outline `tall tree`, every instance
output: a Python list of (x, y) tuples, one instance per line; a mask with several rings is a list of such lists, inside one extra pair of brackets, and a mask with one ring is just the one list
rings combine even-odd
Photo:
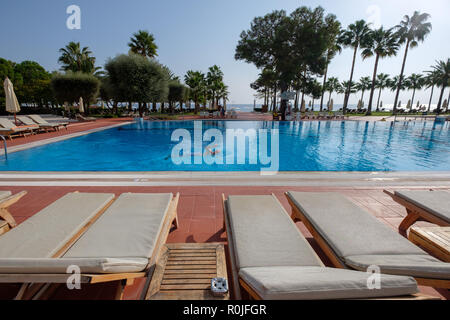
[(204, 95), (206, 88), (206, 83), (205, 76), (202, 72), (189, 70), (186, 74), (184, 78), (185, 83), (189, 86), (190, 90), (190, 94), (195, 106), (195, 114), (197, 114), (200, 106), (199, 104), (202, 100), (202, 96)]
[(328, 31), (328, 44), (326, 54), (326, 61), (323, 79), (322, 88), (323, 89), (321, 97), (320, 106), (320, 111), (324, 110), (323, 109), (323, 104), (325, 91), (327, 80), (328, 68), (331, 61), (336, 55), (342, 51), (341, 43), (339, 41), (339, 36), (341, 32), (341, 25), (339, 21), (337, 21), (335, 15), (328, 15), (325, 19)]
[(131, 52), (137, 54), (144, 56), (144, 57), (153, 58), (157, 55), (157, 51), (158, 47), (155, 43), (155, 37), (147, 31), (143, 30), (139, 30), (138, 32), (134, 33), (128, 44)]
[(215, 65), (211, 67), (210, 67), (206, 77), (206, 81), (208, 88), (209, 94), (212, 102), (211, 106), (212, 108), (216, 108), (218, 99), (217, 96), (217, 92), (220, 88), (220, 87), (223, 82), (223, 73), (220, 68), (216, 65)]
[(425, 80), (423, 76), (422, 75), (413, 73), (408, 78), (408, 89), (413, 91), (411, 102), (411, 106), (415, 105), (414, 104), (414, 102), (416, 90), (418, 90), (422, 89), (425, 84)]
[(430, 17), (430, 15), (426, 13), (420, 13), (419, 11), (415, 11), (412, 17), (405, 15), (404, 19), (396, 27), (400, 40), (400, 44), (406, 43), (403, 61), (396, 92), (394, 103), (394, 113), (396, 112), (396, 108), (399, 96), (401, 90), (406, 62), (409, 49), (417, 47), (419, 43), (424, 41), (426, 36), (431, 32), (432, 28), (431, 23), (427, 22)]
[(362, 53), (363, 60), (369, 57), (375, 56), (375, 64), (372, 79), (370, 96), (367, 110), (366, 115), (371, 115), (373, 100), (374, 92), (375, 90), (377, 73), (379, 61), (380, 58), (390, 57), (396, 55), (399, 48), (398, 36), (390, 30), (384, 30), (382, 26), (381, 28), (371, 31), (363, 42), (362, 46), (364, 49)]
[(367, 76), (365, 77), (360, 78), (359, 83), (358, 81), (355, 85), (355, 89), (358, 91), (361, 91), (361, 98), (360, 100), (363, 105), (364, 103), (364, 93), (371, 88), (371, 81), (370, 77)]
[(431, 108), (431, 105), (434, 92), (434, 89), (438, 82), (438, 72), (435, 70), (431, 70), (433, 71), (426, 71), (427, 75), (425, 78), (425, 84), (426, 88), (431, 88), (429, 103), (427, 111), (430, 112)]
[(377, 106), (376, 110), (379, 111), (382, 91), (383, 90), (388, 87), (390, 83), (390, 79), (388, 74), (381, 73), (377, 75), (376, 88), (379, 89), (378, 99), (377, 102)]
[[(269, 68), (277, 74), (280, 92), (286, 92), (296, 78), (306, 70), (321, 76), (325, 68), (326, 59), (325, 58), (328, 42), (327, 26), (324, 17), (324, 10), (320, 7), (313, 9), (305, 7), (300, 7), (287, 16), (285, 11), (275, 11), (262, 17), (258, 17), (254, 19), (249, 30), (242, 32), (236, 50), (235, 59), (253, 63), (259, 69)], [(280, 109), (281, 117), (285, 120), (287, 101), (282, 98)]]
[(326, 85), (325, 86), (325, 90), (329, 92), (329, 97), (327, 105), (329, 106), (331, 101), (331, 99), (333, 92), (339, 92), (342, 90), (341, 85), (337, 77), (330, 77), (327, 81)]
[(71, 42), (65, 47), (60, 49), (59, 51), (61, 55), (58, 61), (62, 66), (63, 71), (81, 72), (85, 73), (92, 74), (96, 73), (101, 68), (95, 66), (96, 58), (92, 56), (92, 53), (87, 46), (82, 48), (81, 47), (79, 42)]
[(443, 101), (443, 95), (445, 90), (449, 85), (450, 87), (450, 58), (448, 58), (447, 61), (437, 61), (437, 64), (432, 68), (435, 70), (436, 74), (436, 83), (440, 88), (441, 86), (441, 91), (437, 107), (437, 113), (439, 114), (441, 111), (441, 109)]
[[(339, 42), (346, 47), (349, 47), (354, 49), (350, 78), (347, 84), (350, 85), (353, 81), (353, 76), (354, 72), (357, 53), (359, 48), (361, 44), (366, 38), (370, 31), (369, 25), (363, 20), (359, 20), (354, 23), (349, 25), (347, 29), (342, 32), (339, 39)], [(347, 109), (351, 89), (352, 88), (348, 87), (347, 88), (344, 99), (343, 111), (345, 114)]]

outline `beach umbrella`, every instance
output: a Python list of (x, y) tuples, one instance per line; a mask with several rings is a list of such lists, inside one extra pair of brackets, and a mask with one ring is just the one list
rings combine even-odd
[(411, 109), (412, 108), (411, 104), (411, 100), (408, 100), (407, 106), (406, 107), (407, 109)]
[(444, 100), (442, 107), (442, 110), (443, 108), (446, 112), (448, 109), (448, 100), (446, 100), (448, 99)]
[(362, 102), (360, 99), (358, 102), (357, 108), (358, 110), (362, 109), (363, 105), (362, 106)]
[(14, 114), (15, 124), (17, 125), (16, 113), (20, 112), (21, 109), (16, 96), (14, 92), (13, 84), (12, 83), (7, 76), (4, 82), (5, 97), (6, 107), (6, 111)]
[(333, 111), (333, 107), (334, 103), (333, 99), (331, 99), (328, 109), (328, 111)]
[(80, 97), (79, 102), (79, 111), (80, 113), (84, 113), (84, 106), (83, 99), (84, 98)]

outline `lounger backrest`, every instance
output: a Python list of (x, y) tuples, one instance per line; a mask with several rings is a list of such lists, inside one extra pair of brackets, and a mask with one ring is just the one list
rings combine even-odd
[(103, 214), (94, 225), (89, 228), (86, 232), (67, 252), (63, 258), (148, 258), (152, 257), (154, 247), (159, 235), (171, 201), (174, 195), (170, 194), (145, 194), (125, 193), (120, 196)]
[(450, 192), (446, 191), (434, 191), (412, 190), (403, 190), (401, 191), (396, 191), (395, 194), (401, 198), (417, 206), (441, 219), (450, 223)]
[(0, 118), (0, 126), (1, 126), (7, 129), (12, 129), (17, 127), (14, 123), (9, 120), (5, 118)]
[(342, 258), (355, 255), (364, 255), (427, 254), (390, 228), (380, 222), (373, 216), (355, 204), (339, 193), (290, 192), (287, 194), (293, 202), (301, 211), (305, 215), (308, 220), (333, 249), (337, 255)]
[(17, 116), (17, 120), (18, 118), (23, 124), (28, 125), (36, 126), (36, 123), (29, 118), (25, 116)]
[(85, 225), (97, 214), (114, 198), (114, 194), (84, 193), (69, 193), (37, 213), (15, 228), (0, 237), (0, 258), (50, 258), (56, 253)]
[(235, 254), (237, 268), (256, 267), (283, 266), (322, 266), (322, 264), (311, 247), (287, 214), (277, 201), (273, 196), (268, 195), (266, 196), (230, 196), (226, 202), (230, 228)]
[(39, 115), (31, 115), (27, 116), (29, 117), (34, 121), (39, 124), (47, 124), (49, 123), (45, 120)]

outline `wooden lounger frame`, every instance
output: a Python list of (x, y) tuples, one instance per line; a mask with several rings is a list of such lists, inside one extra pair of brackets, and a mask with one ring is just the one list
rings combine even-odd
[[(80, 274), (81, 284), (91, 284), (118, 281), (115, 298), (119, 300), (123, 299), (123, 293), (126, 286), (133, 284), (134, 279), (148, 277), (147, 283), (149, 283), (155, 264), (166, 241), (172, 225), (178, 229), (178, 222), (177, 209), (179, 198), (179, 192), (172, 199), (162, 225), (161, 229), (154, 247), (153, 255), (149, 258), (149, 262), (146, 269), (140, 272), (101, 274)], [(24, 299), (44, 299), (49, 297), (57, 288), (61, 284), (65, 284), (68, 278), (72, 274), (0, 274), (0, 283), (23, 283), (15, 299), (17, 300)], [(57, 258), (62, 256), (88, 229), (111, 205), (117, 199), (114, 197), (63, 246), (52, 258)]]
[[(25, 191), (23, 191), (7, 197), (2, 200), (0, 200), (0, 235), (4, 234), (12, 228), (16, 227), (17, 225), (16, 221), (15, 220), (8, 210), (9, 207), (18, 201), (24, 196), (28, 193)], [(2, 223), (3, 219), (5, 223)]]
[(439, 226), (450, 226), (448, 222), (442, 219), (428, 211), (401, 197), (396, 195), (395, 193), (388, 190), (383, 190), (383, 192), (390, 196), (394, 201), (405, 207), (407, 212), (407, 216), (403, 220), (399, 226), (399, 231), (402, 235), (406, 236), (408, 228), (412, 226), (416, 222), (421, 220), (429, 222), (435, 224)]
[[(302, 221), (311, 234), (327, 257), (329, 258), (333, 265), (338, 268), (349, 269), (353, 269), (345, 264), (341, 259), (334, 251), (328, 243), (320, 234), (315, 228), (309, 221), (304, 214), (295, 204), (290, 198), (286, 191), (285, 195), (292, 209), (291, 217), (294, 222), (298, 220)], [(424, 278), (414, 277), (419, 285), (428, 286), (438, 288), (443, 288), (450, 289), (450, 280), (444, 279)]]
[[(222, 194), (222, 199), (224, 219), (224, 227), (227, 234), (228, 248), (229, 256), (231, 264), (232, 280), (233, 294), (235, 300), (242, 300), (243, 296), (247, 299), (254, 300), (262, 300), (261, 296), (248, 284), (246, 283), (244, 279), (240, 278), (238, 273), (235, 254), (232, 234), (232, 230), (229, 223), (229, 213), (227, 207), (227, 202), (226, 198), (224, 194)], [(416, 294), (407, 296), (401, 296), (377, 298), (369, 299), (372, 300), (434, 300), (438, 298), (426, 295), (419, 293)], [(289, 216), (289, 215), (284, 208), (276, 196), (273, 193), (272, 196), (278, 203), (281, 209)]]

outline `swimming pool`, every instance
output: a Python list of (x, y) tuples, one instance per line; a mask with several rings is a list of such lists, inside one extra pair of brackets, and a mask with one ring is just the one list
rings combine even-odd
[[(278, 131), (279, 151), (278, 170), (283, 171), (450, 171), (450, 132), (448, 124), (435, 124), (431, 122), (398, 122), (322, 121), (300, 122), (216, 121), (196, 121), (201, 124), (203, 133), (211, 129), (225, 136), (226, 130), (256, 130), (267, 129), (272, 132)], [(9, 155), (7, 160), (0, 160), (0, 170), (5, 171), (256, 171), (269, 166), (258, 159), (257, 164), (249, 162), (259, 150), (257, 145), (246, 142), (245, 163), (231, 163), (230, 158), (237, 157), (237, 153), (227, 149), (226, 141), (218, 141), (210, 153), (205, 151), (204, 147), (211, 142), (202, 141), (200, 154), (191, 143), (190, 150), (179, 154), (179, 158), (192, 157), (191, 163), (175, 164), (172, 150), (179, 144), (180, 140), (172, 141), (172, 135), (175, 129), (184, 129), (194, 137), (194, 121), (151, 122), (143, 121), (13, 153)], [(208, 157), (223, 157), (224, 163), (206, 164)], [(268, 134), (269, 154), (276, 153), (275, 149), (270, 149), (270, 143), (276, 139)], [(199, 164), (194, 163), (196, 157), (206, 160)]]

